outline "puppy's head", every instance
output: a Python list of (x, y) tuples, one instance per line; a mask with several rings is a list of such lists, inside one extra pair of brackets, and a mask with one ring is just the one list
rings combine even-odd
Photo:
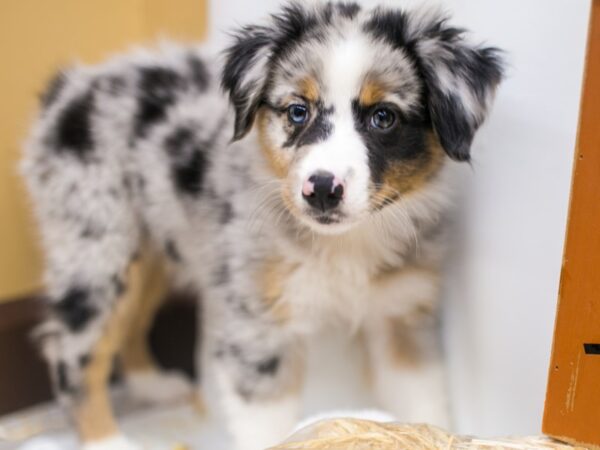
[(236, 34), (236, 42), (227, 50), (222, 85), (229, 94), (236, 114), (234, 139), (241, 139), (254, 126), (269, 167), (275, 176), (282, 180), (282, 195), (287, 208), (297, 217), (317, 231), (328, 233), (341, 232), (414, 191), (424, 188), (449, 158), (468, 162), (474, 133), (483, 121), (503, 72), (498, 49), (473, 46), (465, 42), (463, 30), (451, 27), (441, 14), (382, 9), (364, 10), (354, 3), (325, 3), (311, 7), (289, 4), (266, 24), (245, 27)]

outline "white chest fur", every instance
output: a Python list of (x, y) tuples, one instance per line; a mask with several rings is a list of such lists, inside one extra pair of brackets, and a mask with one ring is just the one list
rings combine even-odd
[(375, 310), (382, 307), (376, 281), (377, 275), (384, 268), (401, 268), (405, 263), (402, 251), (407, 244), (403, 236), (392, 236), (381, 233), (374, 229), (356, 231), (345, 236), (327, 237), (320, 237), (308, 242), (307, 246), (287, 253), (285, 258), (291, 261), (294, 267), (285, 281), (282, 300), (290, 306), (294, 320), (293, 326), (308, 331), (315, 327), (337, 323), (346, 326), (357, 327)]

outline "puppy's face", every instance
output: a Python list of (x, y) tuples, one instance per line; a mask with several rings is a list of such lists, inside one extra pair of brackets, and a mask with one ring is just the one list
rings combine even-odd
[(436, 172), (443, 160), (443, 152), (435, 142), (430, 124), (422, 107), (423, 86), (416, 68), (404, 51), (369, 37), (352, 21), (345, 21), (329, 31), (323, 39), (300, 43), (289, 57), (283, 59), (273, 71), (271, 86), (265, 94), (264, 105), (258, 113), (257, 125), (262, 148), (275, 174), (284, 180), (283, 194), (287, 205), (297, 216), (314, 228), (326, 232), (342, 230), (418, 187)]
[(282, 197), (287, 208), (302, 221), (317, 231), (325, 233), (341, 232), (414, 191), (425, 187), (449, 157), (458, 160), (468, 160), (471, 140), (484, 115), (501, 74), (496, 50), (467, 47), (463, 42), (461, 30), (447, 27), (440, 16), (383, 10), (363, 11), (356, 5), (329, 3), (309, 9), (290, 5), (267, 26), (249, 27), (240, 32), (237, 43), (229, 50), (223, 81), (236, 109), (236, 138), (242, 137), (254, 124), (257, 128), (261, 147), (269, 167), (275, 176), (282, 180)]

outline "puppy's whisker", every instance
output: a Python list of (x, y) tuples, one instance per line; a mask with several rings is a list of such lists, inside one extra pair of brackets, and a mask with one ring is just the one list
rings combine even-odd
[(276, 187), (262, 197), (259, 202), (249, 215), (247, 222), (248, 229), (252, 232), (258, 232), (267, 223), (269, 218), (282, 207), (280, 202), (278, 201), (279, 191)]
[[(394, 233), (391, 222), (397, 222), (410, 236), (414, 243), (417, 254), (420, 250), (419, 243), (419, 237), (414, 222), (405, 205), (402, 194), (397, 190), (386, 185), (385, 188), (391, 195), (382, 193), (378, 190), (372, 193), (372, 198), (375, 203), (379, 205), (385, 205), (374, 214), (381, 228), (387, 236)], [(375, 184), (374, 187), (379, 190), (385, 186), (381, 184)]]

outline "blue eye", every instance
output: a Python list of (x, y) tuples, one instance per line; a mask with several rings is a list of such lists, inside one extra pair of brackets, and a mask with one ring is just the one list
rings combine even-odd
[(298, 104), (293, 104), (288, 107), (288, 117), (291, 123), (297, 125), (301, 125), (305, 123), (308, 119), (308, 110), (306, 106)]
[(377, 108), (371, 117), (371, 127), (379, 129), (384, 130), (389, 128), (395, 123), (396, 117), (393, 111), (387, 108)]

